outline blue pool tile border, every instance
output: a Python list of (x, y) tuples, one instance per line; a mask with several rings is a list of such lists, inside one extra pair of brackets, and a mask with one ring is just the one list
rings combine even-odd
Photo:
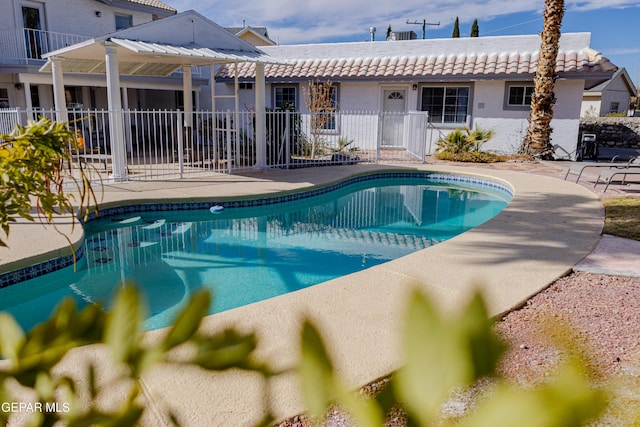
[(0, 289), (20, 282), (38, 277), (42, 275), (50, 273), (72, 265), (84, 256), (84, 243), (76, 249), (75, 260), (73, 254), (52, 259), (17, 270), (1, 274), (0, 275)]
[[(176, 202), (136, 204), (100, 209), (100, 218), (134, 213), (208, 209), (214, 204), (228, 208), (253, 207), (294, 201), (325, 194), (355, 183), (387, 178), (407, 178), (428, 179), (438, 183), (458, 185), (476, 190), (490, 190), (510, 199), (513, 197), (513, 190), (510, 186), (492, 179), (463, 175), (425, 171), (399, 172), (384, 172), (355, 176), (336, 183), (306, 191), (301, 191), (273, 197), (230, 201), (217, 201), (213, 200), (201, 202)], [(18, 270), (0, 274), (0, 289), (27, 280), (67, 267), (74, 263), (73, 254), (38, 263)], [(81, 259), (84, 254), (84, 242), (76, 251), (76, 261)], [(87, 222), (96, 220), (96, 213), (91, 213)]]

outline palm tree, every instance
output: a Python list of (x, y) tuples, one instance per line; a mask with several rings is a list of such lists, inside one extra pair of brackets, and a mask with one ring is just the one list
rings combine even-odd
[(550, 125), (553, 114), (553, 107), (556, 101), (554, 93), (556, 60), (558, 54), (562, 20), (564, 12), (564, 0), (545, 0), (544, 21), (543, 30), (541, 36), (541, 46), (534, 81), (534, 92), (531, 99), (531, 105), (527, 133), (520, 146), (520, 153), (547, 160), (552, 158), (553, 148), (551, 141), (551, 135), (552, 129)]

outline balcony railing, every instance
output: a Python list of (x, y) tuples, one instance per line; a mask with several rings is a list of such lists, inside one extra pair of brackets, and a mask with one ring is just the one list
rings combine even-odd
[[(46, 53), (82, 42), (92, 37), (86, 36), (23, 28), (0, 30), (0, 64), (40, 64), (42, 60), (42, 55)], [(201, 67), (193, 66), (192, 71), (192, 77), (204, 77)], [(171, 75), (174, 77), (178, 77), (182, 75), (182, 70), (179, 70)]]
[(24, 28), (15, 28), (17, 29), (0, 30), (0, 63), (5, 64), (25, 64), (36, 63), (42, 60), (42, 55), (49, 52), (87, 40), (89, 37), (85, 36)]

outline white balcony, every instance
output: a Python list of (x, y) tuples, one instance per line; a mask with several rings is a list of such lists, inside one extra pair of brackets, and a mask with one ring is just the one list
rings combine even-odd
[(87, 40), (89, 37), (85, 36), (24, 28), (14, 28), (16, 29), (0, 30), (0, 64), (41, 64), (43, 60), (41, 56), (46, 53), (68, 46)]
[[(82, 42), (91, 38), (88, 36), (30, 29), (26, 28), (18, 28), (12, 29), (0, 30), (0, 65), (42, 65), (44, 62), (42, 55), (49, 52)], [(201, 67), (192, 67), (192, 77), (198, 77), (204, 76)], [(177, 72), (172, 74), (172, 77), (181, 77), (182, 69)]]

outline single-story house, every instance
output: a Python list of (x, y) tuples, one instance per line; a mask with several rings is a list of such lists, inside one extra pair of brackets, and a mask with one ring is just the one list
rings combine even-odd
[(626, 114), (631, 102), (631, 97), (636, 96), (636, 88), (630, 76), (625, 68), (619, 68), (610, 79), (597, 85), (586, 88), (583, 94), (581, 113), (581, 117), (595, 117), (604, 116), (611, 113), (622, 113)]
[[(428, 111), (433, 140), (461, 126), (487, 128), (495, 131), (494, 137), (484, 148), (510, 154), (516, 151), (527, 128), (533, 82), (541, 40), (538, 35), (513, 36), (342, 43), (264, 46), (260, 49), (271, 57), (288, 62), (294, 65), (267, 64), (265, 68), (266, 90), (266, 106), (276, 109), (289, 105), (306, 112), (305, 95), (309, 82), (331, 81), (336, 108), (341, 111), (369, 111), (394, 112)], [(557, 63), (556, 102), (554, 111), (552, 143), (559, 146), (556, 154), (562, 157), (573, 157), (576, 148), (583, 90), (609, 80), (618, 68), (600, 53), (590, 47), (590, 33), (567, 33), (562, 35)], [(240, 88), (240, 105), (251, 105), (255, 65), (246, 63), (237, 66), (237, 76)], [(216, 74), (216, 93), (233, 93), (235, 73), (234, 66), (222, 66)], [(222, 101), (216, 108), (229, 108)], [(435, 144), (429, 144), (433, 152)]]

